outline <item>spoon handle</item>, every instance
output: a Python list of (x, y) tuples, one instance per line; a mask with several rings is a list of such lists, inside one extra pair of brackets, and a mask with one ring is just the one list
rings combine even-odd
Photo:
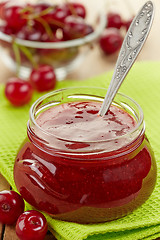
[(100, 110), (99, 113), (100, 116), (104, 116), (108, 110), (117, 92), (128, 72), (132, 66), (136, 59), (146, 40), (152, 25), (154, 13), (154, 7), (152, 1), (147, 1), (133, 20), (126, 35), (121, 48), (116, 64), (113, 76), (106, 95)]

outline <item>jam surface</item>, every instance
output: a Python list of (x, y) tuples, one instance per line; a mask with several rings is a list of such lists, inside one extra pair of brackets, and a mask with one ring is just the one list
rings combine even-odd
[(107, 114), (103, 117), (97, 116), (101, 105), (102, 104), (93, 102), (76, 102), (68, 103), (61, 105), (56, 106), (55, 108), (51, 108), (38, 116), (37, 122), (40, 127), (46, 131), (64, 139), (75, 141), (95, 141), (112, 139), (123, 135), (134, 128), (136, 124), (135, 120), (128, 113), (121, 109), (115, 106), (111, 106)]
[[(100, 107), (100, 103), (92, 102), (72, 102), (53, 107), (39, 114), (36, 121), (39, 126), (49, 134), (49, 137), (53, 135), (53, 140), (60, 139), (64, 139), (56, 144), (60, 150), (56, 152), (55, 148), (48, 149), (51, 142), (51, 138), (47, 147), (37, 144), (36, 139), (26, 139), (16, 158), (14, 170), (14, 175), (16, 186), (26, 201), (35, 207), (50, 214), (55, 218), (63, 220), (73, 221), (85, 223), (92, 222), (99, 222), (111, 220), (121, 217), (132, 211), (146, 201), (152, 192), (156, 181), (156, 166), (153, 154), (149, 144), (145, 136), (139, 136), (136, 140), (125, 134), (135, 129), (136, 123), (135, 119), (125, 111), (116, 106), (111, 106), (107, 114), (103, 118), (98, 115)], [(40, 137), (40, 131), (34, 133)]]

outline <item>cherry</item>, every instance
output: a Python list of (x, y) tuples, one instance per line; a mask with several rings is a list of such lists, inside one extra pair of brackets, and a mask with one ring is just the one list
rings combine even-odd
[(30, 83), (19, 78), (15, 77), (12, 78), (11, 77), (7, 83), (6, 82), (5, 90), (5, 94), (7, 98), (10, 102), (12, 105), (17, 106), (21, 106), (28, 103), (31, 100), (32, 96), (32, 87)]
[(23, 7), (19, 6), (8, 6), (6, 5), (4, 9), (4, 13), (3, 15), (5, 16), (3, 16), (5, 20), (6, 21), (8, 26), (13, 28), (14, 29), (18, 31), (21, 28), (27, 23), (27, 20), (23, 18), (23, 13), (22, 15)]
[(85, 5), (83, 5), (80, 3), (73, 2), (71, 3), (66, 3), (65, 7), (69, 9), (68, 10), (69, 15), (73, 15), (82, 17), (83, 18), (87, 17), (86, 16), (86, 10), (84, 6)]
[(84, 19), (80, 17), (71, 16), (67, 16), (64, 22), (65, 24), (63, 30), (64, 40), (70, 40), (80, 38), (85, 36), (92, 32), (93, 32), (93, 28), (89, 25), (85, 23)]
[(24, 40), (37, 41), (41, 41), (42, 33), (43, 32), (39, 29), (34, 27), (29, 26), (25, 25), (27, 26), (24, 26), (21, 30), (17, 32), (16, 37)]
[[(55, 8), (58, 6), (54, 5), (51, 5), (47, 3), (37, 3), (39, 4), (32, 5), (33, 11), (34, 14), (38, 16), (35, 18), (35, 22), (40, 23), (38, 27), (38, 25), (33, 27), (37, 28), (37, 27), (39, 28), (44, 30), (44, 26), (42, 26), (42, 24), (38, 21), (39, 17), (41, 19), (51, 27), (50, 24), (52, 24), (52, 20), (54, 23), (54, 15), (53, 13), (55, 12)], [(47, 10), (46, 11), (46, 12), (43, 11)], [(40, 26), (41, 24), (41, 28)]]
[(99, 41), (101, 49), (105, 52), (104, 53), (108, 54), (112, 54), (116, 52), (118, 50), (119, 50), (122, 44), (123, 39), (118, 30), (114, 28), (108, 28), (110, 29), (105, 29)]
[(13, 29), (6, 24), (3, 24), (5, 25), (0, 26), (0, 31), (6, 34), (11, 35), (15, 33), (14, 29)]
[(115, 28), (120, 29), (122, 27), (123, 23), (121, 17), (118, 13), (108, 13), (107, 16), (107, 28)]
[(5, 190), (0, 192), (0, 222), (3, 224), (14, 224), (17, 220), (19, 216), (23, 213), (24, 209), (24, 203), (23, 199), (18, 193), (14, 191)]
[(52, 11), (47, 14), (43, 16), (43, 19), (49, 24), (53, 26), (51, 27), (55, 29), (59, 28), (63, 28), (64, 24), (65, 17), (66, 18), (69, 14), (68, 9), (63, 5), (57, 5), (59, 6), (55, 6)]
[(16, 225), (16, 233), (20, 240), (42, 240), (44, 239), (47, 232), (48, 227), (46, 219), (43, 214), (35, 210), (29, 210), (31, 211), (27, 211), (21, 214), (18, 219)]
[(51, 90), (55, 87), (56, 81), (56, 77), (55, 73), (53, 69), (50, 65), (40, 65), (37, 69), (33, 69), (30, 76), (30, 83), (32, 84), (33, 88), (40, 92), (45, 91)]

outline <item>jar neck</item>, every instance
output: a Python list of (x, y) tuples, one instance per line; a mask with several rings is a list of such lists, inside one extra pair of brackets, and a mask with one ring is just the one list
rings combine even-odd
[(107, 141), (88, 142), (72, 141), (67, 140), (58, 138), (56, 136), (52, 135), (47, 135), (44, 133), (40, 131), (36, 131), (36, 126), (32, 127), (30, 125), (28, 121), (28, 129), (27, 133), (30, 140), (36, 147), (50, 154), (58, 154), (67, 156), (71, 157), (72, 156), (77, 158), (80, 156), (87, 156), (91, 155), (95, 157), (96, 158), (98, 158), (98, 155), (103, 157), (103, 155), (108, 158), (112, 158), (116, 156), (116, 157), (133, 152), (135, 150), (141, 145), (144, 139), (145, 135), (145, 125), (143, 121), (141, 125), (141, 126), (128, 134), (127, 134), (116, 139), (110, 139)]

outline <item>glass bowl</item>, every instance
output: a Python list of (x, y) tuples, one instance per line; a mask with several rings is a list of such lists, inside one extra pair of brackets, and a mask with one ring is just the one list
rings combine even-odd
[[(15, 72), (16, 72), (18, 68), (18, 74), (19, 76), (27, 79), (33, 66), (39, 64), (48, 64), (53, 66), (55, 70), (58, 81), (64, 79), (67, 75), (69, 73), (78, 67), (84, 59), (86, 55), (92, 48), (93, 44), (96, 40), (101, 34), (106, 25), (106, 18), (102, 11), (102, 7), (98, 7), (96, 12), (92, 11), (92, 4), (84, 4), (86, 8), (87, 14), (86, 22), (93, 26), (94, 31), (87, 35), (81, 38), (70, 40), (58, 42), (45, 42), (24, 40), (17, 37), (13, 35), (6, 34), (0, 30), (0, 42), (1, 58), (2, 60), (8, 68)], [(17, 58), (15, 53), (19, 52)], [(14, 60), (18, 58), (18, 61)]]
[[(27, 131), (28, 136), (20, 148), (15, 161), (14, 172), (15, 183), (18, 190), (25, 200), (38, 209), (49, 213), (52, 217), (57, 219), (82, 223), (88, 223), (110, 221), (125, 216), (143, 204), (150, 196), (154, 188), (156, 180), (156, 163), (152, 149), (145, 134), (145, 127), (142, 109), (136, 102), (127, 96), (118, 93), (112, 105), (112, 109), (116, 109), (122, 113), (120, 122), (112, 111), (108, 113), (110, 121), (97, 115), (99, 109), (106, 94), (106, 89), (98, 88), (89, 88), (81, 87), (79, 88), (69, 88), (51, 92), (37, 100), (31, 107)], [(123, 133), (125, 125), (127, 128), (129, 122), (134, 123), (133, 128), (128, 131)], [(112, 120), (114, 128), (110, 128)], [(125, 116), (125, 123), (121, 121)], [(111, 130), (115, 135), (110, 135)], [(92, 116), (92, 122), (88, 119)], [(96, 118), (96, 122), (92, 123)], [(106, 138), (104, 134), (108, 134)], [(121, 129), (116, 127), (121, 126)]]

